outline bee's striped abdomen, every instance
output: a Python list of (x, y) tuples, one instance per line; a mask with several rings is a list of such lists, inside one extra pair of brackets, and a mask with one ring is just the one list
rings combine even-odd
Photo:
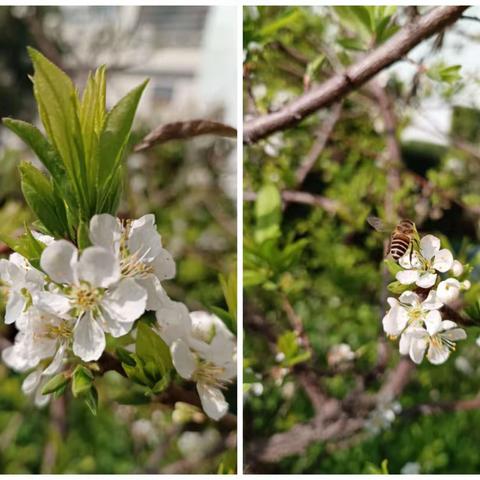
[(394, 260), (397, 260), (403, 256), (407, 251), (410, 245), (411, 240), (410, 236), (404, 234), (396, 233), (392, 235), (392, 237), (389, 252)]

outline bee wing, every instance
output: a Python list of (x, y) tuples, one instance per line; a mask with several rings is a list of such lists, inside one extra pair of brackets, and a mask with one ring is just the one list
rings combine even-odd
[(371, 227), (373, 227), (376, 231), (383, 232), (389, 231), (389, 230), (381, 219), (377, 217), (373, 216), (367, 216), (367, 221)]

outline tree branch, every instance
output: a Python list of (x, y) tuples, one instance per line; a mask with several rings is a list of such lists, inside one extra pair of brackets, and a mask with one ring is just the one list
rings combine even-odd
[(236, 129), (228, 125), (218, 122), (209, 120), (199, 119), (200, 120), (180, 121), (161, 125), (145, 136), (141, 142), (134, 147), (134, 152), (139, 152), (150, 148), (158, 144), (161, 144), (172, 140), (185, 139), (189, 139), (197, 136), (206, 135), (213, 135), (231, 138), (235, 138), (237, 134)]
[(442, 6), (433, 9), (423, 16), (416, 19), (404, 27), (386, 42), (345, 71), (334, 76), (318, 87), (302, 95), (280, 110), (246, 122), (244, 126), (244, 143), (252, 143), (271, 134), (276, 131), (284, 129), (296, 124), (314, 112), (340, 100), (353, 90), (361, 86), (385, 68), (399, 60), (422, 41), (441, 31), (457, 20), (469, 6)]
[(316, 135), (316, 138), (303, 162), (302, 162), (295, 175), (296, 179), (297, 185), (301, 185), (310, 171), (314, 166), (318, 158), (325, 148), (337, 122), (339, 120), (342, 108), (342, 103), (340, 102), (333, 106), (332, 110), (326, 121), (321, 125)]
[[(333, 199), (314, 194), (308, 192), (285, 190), (281, 192), (282, 199), (286, 202), (297, 203), (309, 205), (322, 208), (326, 211), (331, 214), (337, 213), (341, 206), (339, 202)], [(254, 201), (258, 195), (255, 192), (247, 191), (244, 194), (244, 201)]]

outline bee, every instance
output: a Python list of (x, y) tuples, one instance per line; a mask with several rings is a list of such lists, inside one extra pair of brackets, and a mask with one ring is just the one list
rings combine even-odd
[[(418, 233), (414, 222), (408, 219), (402, 219), (393, 229), (390, 238), (387, 256), (390, 255), (396, 262), (399, 259), (409, 251), (410, 251), (410, 261), (411, 261), (415, 243), (418, 242)], [(376, 217), (369, 216), (366, 221), (376, 230), (380, 232), (387, 232), (392, 230), (391, 228), (386, 227), (382, 220)]]

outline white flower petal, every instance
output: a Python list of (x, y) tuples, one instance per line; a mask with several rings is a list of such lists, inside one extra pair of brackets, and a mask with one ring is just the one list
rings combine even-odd
[(454, 322), (450, 320), (443, 320), (442, 323), (441, 327), (442, 331), (449, 330), (457, 326), (458, 325)]
[(450, 351), (446, 345), (442, 344), (430, 344), (427, 355), (428, 360), (434, 365), (438, 365), (444, 363), (448, 358), (450, 354)]
[(161, 285), (159, 279), (155, 275), (151, 274), (145, 277), (141, 278), (135, 278), (135, 280), (140, 286), (146, 290), (147, 294), (147, 299), (146, 310), (156, 311), (166, 305), (170, 300), (165, 291)]
[(409, 305), (415, 305), (419, 303), (420, 303), (420, 297), (415, 293), (409, 290), (407, 290), (400, 295), (399, 300), (401, 303)]
[(20, 293), (15, 290), (11, 289), (8, 296), (8, 300), (6, 305), (5, 318), (5, 324), (12, 324), (19, 320), (21, 321), (21, 317), (23, 316), (23, 312), (26, 305), (25, 299)]
[(28, 357), (28, 353), (29, 352), (25, 351), (23, 343), (17, 339), (20, 334), (18, 334), (14, 345), (6, 348), (2, 352), (2, 359), (5, 364), (10, 368), (18, 372), (23, 372), (27, 370), (36, 366)]
[(198, 391), (204, 412), (211, 418), (217, 421), (227, 413), (228, 409), (228, 405), (221, 390), (213, 386), (202, 383), (197, 383), (197, 391)]
[(442, 249), (435, 255), (433, 263), (433, 268), (438, 271), (443, 273), (446, 272), (452, 268), (454, 262), (452, 253), (447, 249)]
[(459, 296), (461, 287), (460, 283), (457, 279), (451, 278), (438, 283), (437, 291), (437, 295), (438, 299), (442, 301), (444, 304), (448, 304), (456, 300)]
[(116, 257), (112, 252), (101, 247), (89, 247), (83, 251), (77, 266), (77, 273), (79, 280), (87, 281), (91, 286), (106, 288), (115, 283), (120, 279), (121, 274), (119, 262)]
[(382, 321), (384, 330), (388, 335), (394, 336), (398, 336), (403, 330), (406, 326), (408, 321), (408, 316), (407, 312), (404, 308), (400, 306), (396, 306), (391, 309), (384, 317)]
[(422, 256), (427, 260), (431, 260), (434, 256), (440, 249), (441, 244), (440, 239), (432, 235), (425, 235), (420, 241), (420, 248)]
[(53, 237), (49, 235), (43, 234), (34, 230), (31, 231), (33, 237), (40, 242), (47, 246), (51, 244), (55, 241), (54, 237)]
[(39, 384), (40, 382), (41, 377), (41, 373), (38, 369), (28, 375), (24, 380), (21, 388), (24, 394), (29, 395), (33, 393)]
[(63, 361), (65, 357), (66, 348), (66, 344), (62, 343), (58, 349), (54, 357), (49, 365), (42, 373), (42, 375), (54, 375), (60, 371), (63, 365)]
[(397, 272), (396, 277), (396, 278), (401, 284), (405, 285), (409, 285), (416, 282), (418, 280), (419, 276), (419, 272), (416, 270), (404, 270)]
[(437, 310), (433, 310), (428, 312), (425, 318), (425, 324), (428, 334), (432, 336), (436, 335), (442, 328), (442, 320), (440, 312)]
[(102, 329), (96, 320), (92, 318), (92, 317), (89, 311), (79, 319), (74, 329), (73, 340), (73, 353), (86, 362), (98, 360), (104, 351), (106, 343), (105, 339), (105, 335)]
[(176, 266), (172, 256), (168, 251), (162, 248), (161, 250), (155, 258), (151, 263), (155, 274), (161, 281), (171, 279), (175, 277), (176, 271)]
[(94, 216), (93, 216), (90, 222), (89, 235), (91, 241), (93, 245), (102, 247), (116, 254), (118, 254), (122, 232), (122, 226), (120, 220), (109, 214), (99, 214)]
[(120, 322), (116, 320), (112, 319), (109, 313), (104, 308), (101, 313), (102, 326), (105, 332), (109, 333), (115, 338), (122, 337), (130, 332), (135, 322), (128, 323), (124, 322)]
[(412, 338), (410, 346), (410, 357), (414, 363), (419, 364), (421, 363), (425, 354), (425, 351), (427, 347), (427, 341), (423, 338)]
[(172, 361), (175, 368), (180, 375), (181, 376), (186, 379), (190, 379), (195, 371), (197, 366), (197, 362), (195, 357), (188, 346), (183, 340), (179, 339), (174, 342), (171, 346)]
[(131, 323), (138, 319), (145, 311), (147, 296), (147, 292), (133, 279), (128, 278), (120, 281), (118, 285), (105, 295), (102, 301), (102, 305), (103, 309), (107, 310), (114, 321)]
[(435, 290), (431, 290), (428, 295), (426, 299), (422, 302), (422, 308), (425, 310), (436, 310), (440, 309), (443, 305), (443, 304), (438, 297), (437, 293)]
[(66, 283), (71, 284), (76, 283), (75, 269), (78, 259), (78, 250), (73, 244), (65, 240), (59, 240), (46, 247), (41, 256), (40, 263), (41, 267), (49, 276), (52, 280), (58, 283)]
[(412, 340), (411, 334), (410, 336), (408, 332), (404, 332), (401, 336), (400, 338), (399, 345), (399, 350), (400, 354), (405, 355), (409, 354), (410, 349), (410, 345)]
[(70, 311), (72, 307), (69, 299), (61, 294), (53, 293), (45, 291), (41, 291), (35, 295), (33, 301), (35, 306), (44, 311), (62, 318), (69, 318), (68, 312)]
[(190, 336), (192, 327), (188, 310), (185, 305), (179, 302), (169, 301), (168, 304), (156, 311), (156, 317), (158, 326), (158, 330), (161, 337), (169, 346), (176, 340), (180, 338), (185, 339)]
[(454, 328), (444, 333), (442, 333), (442, 336), (452, 341), (464, 340), (468, 337), (464, 329), (458, 328)]
[(433, 273), (427, 272), (423, 272), (425, 273), (420, 274), (420, 276), (416, 282), (417, 286), (421, 287), (426, 289), (431, 287), (435, 284), (437, 277), (437, 275)]
[(455, 277), (462, 275), (464, 268), (462, 264), (462, 263), (455, 259), (452, 265), (452, 272)]
[(155, 218), (153, 214), (148, 214), (132, 222), (131, 224), (129, 237), (127, 243), (128, 248), (131, 254), (136, 254), (139, 258), (143, 258), (145, 261), (150, 262), (154, 260), (157, 255), (159, 255), (162, 249), (161, 237), (158, 232), (155, 225)]

